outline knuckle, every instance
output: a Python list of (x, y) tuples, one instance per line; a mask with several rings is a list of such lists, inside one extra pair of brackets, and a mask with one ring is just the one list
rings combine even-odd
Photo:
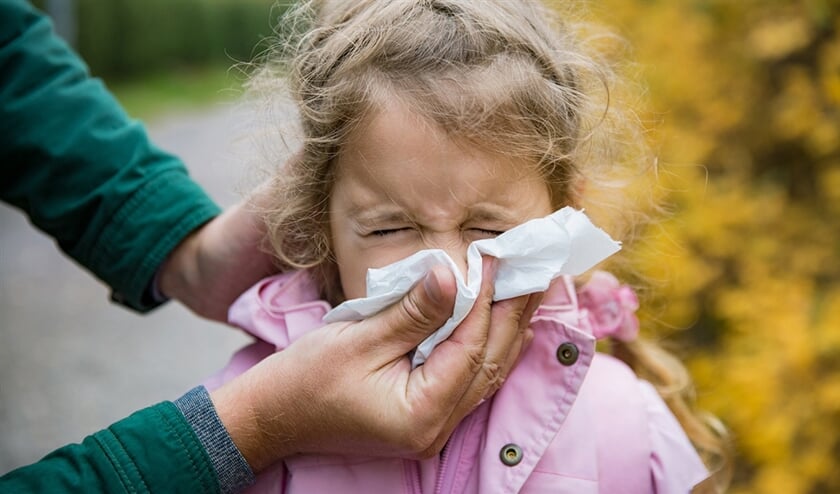
[(465, 346), (465, 350), (463, 354), (467, 360), (470, 371), (473, 375), (477, 375), (482, 370), (485, 365), (485, 348), (476, 346), (472, 347)]
[(495, 394), (502, 386), (506, 378), (504, 370), (500, 365), (493, 363), (488, 363), (482, 366), (482, 377), (486, 383), (482, 394), (485, 399)]
[(501, 366), (494, 362), (487, 362), (482, 365), (481, 370), (483, 378), (486, 380), (491, 388), (495, 386), (501, 386), (500, 382), (504, 380), (503, 372)]
[(489, 394), (487, 395), (492, 395), (496, 393), (503, 385), (505, 381), (505, 377), (501, 376), (499, 378), (492, 382), (490, 387), (489, 390)]
[(403, 314), (404, 314), (413, 326), (422, 328), (428, 326), (432, 321), (432, 317), (424, 308), (423, 304), (419, 303), (418, 297), (414, 292), (410, 292), (408, 296), (403, 298), (400, 303)]

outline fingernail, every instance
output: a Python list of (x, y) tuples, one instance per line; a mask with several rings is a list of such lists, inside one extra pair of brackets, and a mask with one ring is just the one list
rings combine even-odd
[(424, 287), (427, 293), (431, 299), (434, 303), (440, 303), (442, 300), (442, 292), (439, 280), (433, 269), (425, 276), (424, 281)]

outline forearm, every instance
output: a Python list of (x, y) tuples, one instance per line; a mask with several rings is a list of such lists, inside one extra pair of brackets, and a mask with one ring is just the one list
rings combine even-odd
[[(323, 408), (314, 411), (315, 401), (306, 397), (310, 393), (317, 393), (321, 388), (317, 382), (308, 383), (306, 373), (313, 374), (309, 365), (295, 364), (295, 352), (280, 352), (272, 355), (244, 374), (211, 393), (212, 402), (221, 422), (239, 451), (255, 473), (259, 473), (280, 459), (302, 452), (327, 451), (307, 448), (311, 443), (311, 436), (316, 435), (333, 417), (325, 416)], [(353, 433), (347, 429), (346, 434)]]
[(130, 119), (100, 81), (90, 77), (84, 64), (52, 30), (49, 20), (23, 1), (4, 0), (0, 5), (0, 69), (4, 74), (0, 94), (0, 199), (22, 209), (36, 226), (54, 238), (63, 250), (113, 288), (116, 300), (138, 309), (149, 309), (153, 304), (142, 296), (154, 274), (168, 254), (192, 231), (216, 215), (220, 210), (189, 177), (183, 163), (151, 145), (142, 125)]
[(170, 401), (142, 410), (85, 439), (82, 443), (69, 445), (55, 451), (37, 463), (12, 471), (0, 478), (0, 492), (120, 492), (143, 493), (170, 492), (233, 492), (247, 483), (221, 485), (212, 460), (205, 450), (203, 444), (181, 411)]

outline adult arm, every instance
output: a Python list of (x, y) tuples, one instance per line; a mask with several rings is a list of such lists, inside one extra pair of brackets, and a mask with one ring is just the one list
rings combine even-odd
[(54, 493), (75, 492), (102, 493), (223, 492), (211, 460), (203, 445), (182, 412), (171, 402), (165, 402), (139, 411), (105, 429), (85, 438), (81, 443), (68, 445), (53, 452), (38, 462), (18, 469), (0, 477), (0, 492), (45, 492)]
[(110, 286), (115, 300), (138, 310), (147, 310), (158, 304), (146, 290), (165, 258), (189, 234), (219, 213), (219, 208), (188, 175), (182, 162), (150, 144), (143, 125), (130, 119), (100, 81), (90, 77), (86, 66), (53, 31), (50, 20), (23, 0), (0, 0), (0, 128), (0, 199), (23, 210), (34, 225), (55, 239), (62, 250)]

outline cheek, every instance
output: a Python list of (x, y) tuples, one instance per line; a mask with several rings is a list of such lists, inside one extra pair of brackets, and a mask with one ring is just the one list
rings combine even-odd
[(331, 229), (331, 246), (337, 267), (342, 290), (344, 297), (348, 299), (357, 298), (364, 295), (365, 291), (365, 277), (367, 266), (364, 258), (359, 254), (359, 250), (353, 244), (352, 240), (346, 231), (334, 226)]
[(368, 269), (386, 266), (409, 256), (419, 249), (415, 246), (407, 245), (400, 245), (396, 243), (384, 243), (373, 247), (359, 248), (336, 249), (336, 256), (342, 289), (346, 299), (362, 298), (366, 296), (366, 278)]
[(366, 293), (366, 284), (365, 282), (367, 267), (355, 262), (343, 262), (339, 261), (338, 269), (341, 282), (342, 290), (346, 299), (352, 299), (364, 297)]

